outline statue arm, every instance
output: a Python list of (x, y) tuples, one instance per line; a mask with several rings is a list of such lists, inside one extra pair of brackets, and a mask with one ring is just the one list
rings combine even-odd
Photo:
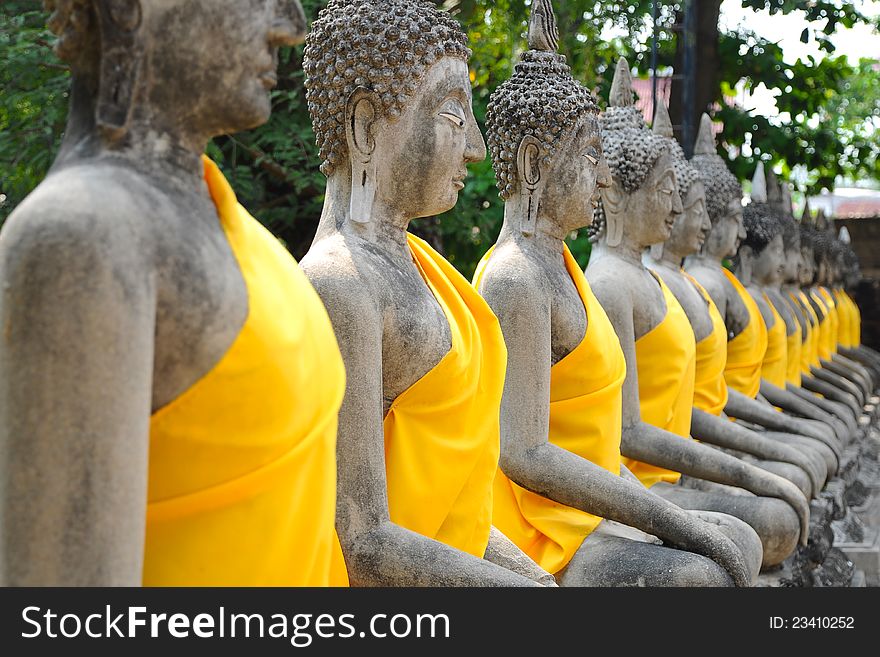
[(646, 490), (640, 482), (617, 476), (592, 462), (549, 442), (547, 429), (549, 420), (551, 344), (549, 303), (533, 287), (486, 277), (481, 287), (481, 292), (499, 319), (508, 349), (508, 368), (501, 411), (501, 468), (510, 479), (523, 488), (562, 504), (634, 527), (662, 538), (670, 544), (702, 554), (717, 561), (741, 586), (749, 581), (748, 569), (738, 548), (727, 537), (691, 514)]
[(0, 276), (5, 284), (0, 302), (0, 322), (4, 328), (0, 356), (0, 480), (3, 484), (0, 505), (0, 584), (19, 586), (140, 586), (142, 578), (156, 305), (155, 281), (121, 217), (97, 217), (88, 206), (78, 210), (75, 198), (65, 205), (50, 197), (43, 203), (38, 190), (9, 219), (0, 242)]
[(641, 418), (632, 301), (620, 292), (620, 286), (594, 285), (592, 289), (602, 304), (618, 335), (627, 362), (627, 373), (623, 389), (623, 430), (621, 438), (621, 452), (624, 456), (703, 479), (743, 488), (753, 493), (782, 499), (794, 509), (801, 521), (801, 538), (805, 542), (808, 529), (809, 505), (799, 488), (790, 482), (720, 451), (674, 434), (644, 422)]
[(732, 388), (728, 388), (729, 395), (725, 413), (729, 416), (779, 432), (797, 434), (822, 441), (834, 439), (834, 433), (825, 424), (818, 424), (793, 417), (778, 411), (766, 401), (760, 401), (749, 397)]
[(688, 271), (707, 292), (719, 311), (721, 317), (726, 317), (727, 309), (727, 301), (726, 290), (724, 284), (719, 278), (722, 274), (719, 272), (712, 272), (704, 267), (698, 267)]
[(347, 380), (345, 397), (340, 411), (337, 444), (337, 528), (352, 586), (539, 586), (535, 582), (504, 568), (397, 525), (390, 520), (387, 492), (383, 419), (382, 348), (382, 317), (362, 283), (342, 276), (317, 274), (304, 260), (304, 268), (327, 308), (346, 367)]
[(786, 462), (800, 467), (811, 479), (813, 490), (818, 491), (823, 483), (814, 479), (811, 461), (797, 449), (761, 435), (723, 417), (715, 416), (694, 407), (692, 416), (691, 433), (693, 437), (703, 442), (725, 448), (741, 451), (762, 459)]
[(484, 555), (484, 559), (530, 579), (546, 587), (554, 587), (558, 586), (554, 576), (543, 569), (505, 535), (500, 530), (492, 526), (488, 545)]
[[(815, 405), (796, 394), (780, 388), (762, 379), (760, 387), (761, 394), (772, 404), (781, 408), (786, 411), (794, 413), (804, 418), (829, 423), (831, 418), (823, 411)], [(840, 456), (841, 447), (838, 440), (824, 435), (815, 435), (817, 439), (823, 442), (834, 452), (836, 457)]]

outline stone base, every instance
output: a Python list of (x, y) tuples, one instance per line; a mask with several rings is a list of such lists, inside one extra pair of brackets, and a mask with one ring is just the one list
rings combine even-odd
[(867, 586), (875, 587), (880, 586), (880, 531), (873, 528), (866, 528), (864, 541), (856, 543), (841, 543), (834, 545), (844, 552), (849, 560), (853, 563), (856, 569), (863, 571)]

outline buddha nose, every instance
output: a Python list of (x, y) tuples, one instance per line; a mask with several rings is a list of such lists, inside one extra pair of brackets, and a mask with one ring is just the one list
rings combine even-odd
[(681, 214), (683, 211), (683, 203), (681, 197), (677, 189), (673, 191), (672, 198), (673, 203), (672, 210), (674, 214)]
[(275, 47), (296, 45), (304, 42), (307, 31), (307, 22), (303, 8), (299, 0), (278, 0), (274, 19), (269, 32), (269, 41), (271, 46)]
[(609, 165), (603, 154), (598, 168), (596, 184), (597, 189), (608, 189), (612, 184), (612, 177)]
[(475, 163), (485, 161), (487, 154), (487, 148), (481, 132), (475, 118), (471, 112), (469, 112), (466, 136), (466, 146), (464, 156), (466, 163)]

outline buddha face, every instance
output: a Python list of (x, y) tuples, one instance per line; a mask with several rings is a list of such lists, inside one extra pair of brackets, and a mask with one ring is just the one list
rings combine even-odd
[(249, 129), (263, 124), (271, 114), (270, 91), (277, 83), (278, 47), (301, 42), (305, 38), (306, 24), (304, 14), (298, 0), (163, 0), (156, 2), (141, 2), (148, 68), (147, 92), (151, 107), (169, 112), (165, 120), (194, 133), (211, 136)]
[(705, 189), (702, 182), (697, 181), (689, 189), (683, 203), (683, 211), (676, 221), (669, 239), (666, 244), (666, 248), (676, 255), (685, 256), (691, 255), (700, 251), (709, 233), (711, 226), (705, 204)]
[(783, 238), (781, 234), (777, 234), (759, 254), (755, 257), (752, 274), (754, 279), (761, 285), (775, 285), (781, 283), (784, 270), (785, 260), (785, 256)]
[(787, 282), (797, 282), (799, 279), (799, 272), (801, 265), (801, 247), (799, 239), (792, 244), (785, 248), (783, 279)]
[(728, 204), (726, 214), (713, 224), (706, 245), (706, 251), (719, 258), (731, 257), (737, 253), (739, 246), (746, 236), (743, 220), (743, 212), (741, 203), (734, 198)]
[(582, 117), (574, 127), (561, 139), (548, 169), (542, 173), (546, 180), (541, 199), (542, 212), (549, 217), (566, 233), (591, 225), (594, 207), (599, 197), (599, 190), (608, 186), (611, 178), (609, 169), (603, 154), (598, 119), (595, 115), (588, 114)]
[(812, 248), (802, 244), (800, 251), (801, 254), (799, 272), (799, 283), (803, 286), (807, 286), (813, 283), (815, 276), (814, 254)]
[(657, 161), (642, 186), (627, 196), (616, 183), (610, 188), (603, 190), (603, 201), (609, 221), (623, 221), (623, 241), (641, 250), (653, 244), (665, 242), (669, 239), (677, 217), (682, 211), (682, 201), (679, 197), (671, 156), (665, 152)]
[(444, 57), (430, 67), (397, 120), (379, 119), (373, 133), (377, 183), (376, 202), (397, 215), (409, 219), (440, 214), (455, 206), (467, 175), (466, 164), (485, 160), (486, 147), (473, 114), (471, 103), (472, 95), (468, 67), (464, 61), (453, 57)]

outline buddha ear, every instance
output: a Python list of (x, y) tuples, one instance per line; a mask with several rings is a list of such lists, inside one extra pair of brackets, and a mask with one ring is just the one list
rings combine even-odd
[(140, 0), (118, 0), (114, 2), (96, 2), (95, 6), (101, 41), (101, 68), (96, 113), (96, 123), (109, 138), (120, 139), (125, 133), (138, 83), (144, 54), (143, 40), (140, 28), (142, 23), (142, 10)]
[(606, 222), (606, 243), (608, 246), (615, 247), (621, 243), (623, 235), (623, 219), (622, 215), (625, 209), (626, 201), (626, 195), (621, 189), (618, 183), (612, 178), (611, 184), (601, 190), (601, 194), (605, 210)]
[(378, 104), (374, 93), (362, 87), (358, 87), (351, 95), (346, 106), (346, 140), (351, 161), (351, 183), (350, 216), (355, 222), (363, 224), (370, 223), (373, 203), (376, 195), (377, 185), (377, 164), (374, 152), (376, 147), (375, 130)]
[(523, 199), (525, 214), (522, 220), (521, 230), (524, 235), (534, 235), (536, 225), (538, 208), (543, 185), (542, 180), (541, 161), (542, 145), (540, 141), (533, 136), (527, 135), (521, 142), (517, 152), (517, 170), (519, 174), (519, 192)]

